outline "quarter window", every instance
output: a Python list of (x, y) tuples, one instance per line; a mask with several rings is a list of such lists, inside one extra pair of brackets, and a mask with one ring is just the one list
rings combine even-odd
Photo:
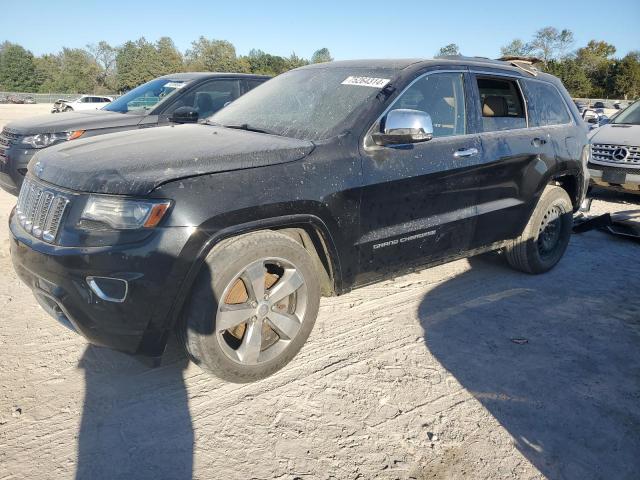
[(423, 111), (431, 116), (434, 130), (434, 137), (443, 137), (455, 135), (462, 135), (466, 133), (466, 122), (463, 73), (435, 73), (420, 78), (401, 95), (393, 105), (393, 109), (411, 109)]
[(496, 78), (478, 77), (477, 84), (480, 97), (480, 107), (483, 131), (488, 132), (524, 128), (527, 126), (523, 99), (516, 81)]
[(553, 85), (538, 81), (527, 81), (527, 87), (530, 98), (530, 102), (531, 122), (532, 126), (545, 126), (571, 123), (571, 119), (565, 103), (558, 91)]

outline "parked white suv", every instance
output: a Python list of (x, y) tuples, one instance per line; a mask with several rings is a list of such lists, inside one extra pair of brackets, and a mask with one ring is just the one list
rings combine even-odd
[(100, 109), (107, 104), (114, 100), (113, 98), (105, 96), (82, 95), (75, 100), (71, 101), (60, 99), (54, 103), (52, 113), (68, 111), (72, 111), (95, 110)]
[(610, 189), (640, 194), (640, 101), (637, 101), (614, 117), (609, 123), (593, 130), (590, 139), (592, 155), (588, 165), (592, 184)]

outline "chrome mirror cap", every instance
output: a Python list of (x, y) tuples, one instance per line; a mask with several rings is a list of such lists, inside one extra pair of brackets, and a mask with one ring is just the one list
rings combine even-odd
[(429, 114), (423, 111), (410, 109), (394, 109), (387, 114), (384, 121), (384, 133), (375, 133), (371, 136), (377, 145), (383, 145), (396, 144), (394, 145), (417, 143), (427, 141), (433, 139), (433, 127), (432, 120)]

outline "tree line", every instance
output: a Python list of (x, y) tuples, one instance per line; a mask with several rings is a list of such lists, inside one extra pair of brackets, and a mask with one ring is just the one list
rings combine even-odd
[(20, 45), (6, 41), (0, 44), (0, 91), (14, 91), (36, 93), (107, 93), (124, 92), (161, 75), (189, 71), (208, 71), (250, 73), (274, 75), (311, 63), (318, 63), (334, 60), (326, 47), (314, 52), (310, 59), (301, 58), (294, 53), (287, 57), (273, 55), (254, 48), (246, 55), (237, 55), (234, 45), (226, 40), (210, 39), (200, 36), (184, 54), (177, 48), (171, 38), (163, 37), (153, 43), (143, 37), (116, 47), (104, 41), (88, 45), (84, 48), (63, 48), (60, 52), (37, 56)]
[[(518, 56), (535, 57), (540, 60), (539, 68), (560, 78), (573, 97), (584, 98), (611, 98), (636, 99), (640, 97), (640, 50), (633, 51), (620, 58), (616, 56), (616, 47), (604, 41), (593, 39), (584, 46), (574, 50), (574, 33), (567, 29), (560, 30), (554, 27), (544, 27), (536, 32), (528, 42), (517, 38), (501, 48), (501, 56)], [(461, 55), (457, 44), (450, 44), (443, 47), (437, 52), (436, 56), (453, 55)]]
[[(308, 60), (293, 53), (287, 57), (273, 55), (255, 48), (246, 55), (238, 55), (233, 44), (225, 40), (209, 39), (201, 35), (184, 54), (175, 45), (171, 38), (163, 37), (153, 43), (143, 38), (115, 47), (104, 41), (81, 48), (63, 48), (60, 52), (36, 56), (20, 45), (6, 41), (0, 44), (0, 91), (75, 93), (108, 93), (123, 92), (160, 75), (185, 71), (209, 71), (251, 73), (274, 75), (308, 64), (333, 60), (327, 47), (319, 49)], [(594, 39), (576, 50), (573, 32), (567, 29), (560, 30), (554, 27), (543, 27), (527, 41), (517, 38), (501, 48), (501, 55), (535, 56), (541, 60), (539, 68), (559, 77), (573, 97), (635, 99), (640, 97), (640, 51), (631, 51), (623, 57), (616, 56), (616, 47), (604, 41)], [(458, 46), (452, 43), (441, 48), (435, 55), (461, 55)]]

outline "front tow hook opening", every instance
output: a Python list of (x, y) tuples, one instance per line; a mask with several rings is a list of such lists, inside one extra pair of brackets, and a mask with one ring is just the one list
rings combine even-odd
[(126, 299), (128, 292), (128, 281), (118, 278), (95, 276), (87, 276), (86, 281), (91, 290), (96, 296), (104, 301), (116, 303), (123, 303)]

